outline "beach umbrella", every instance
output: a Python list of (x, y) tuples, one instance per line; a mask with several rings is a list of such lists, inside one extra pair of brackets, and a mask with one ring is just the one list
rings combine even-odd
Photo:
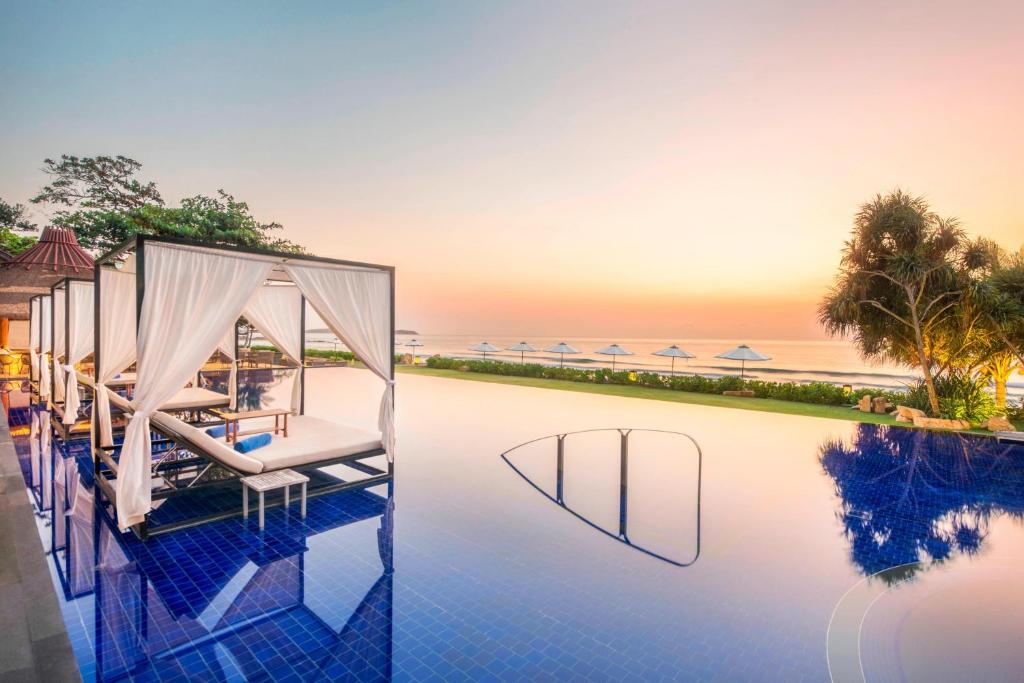
[(676, 345), (671, 346), (655, 352), (652, 355), (671, 358), (671, 374), (674, 375), (674, 363), (677, 358), (683, 358), (687, 359), (696, 357), (693, 354), (681, 349)]
[(564, 342), (561, 342), (545, 349), (545, 352), (560, 354), (560, 367), (563, 367), (565, 354), (578, 354), (581, 352)]
[(500, 352), (499, 348), (485, 341), (484, 342), (471, 346), (469, 350), (483, 353), (483, 359), (486, 360), (486, 354)]
[(634, 355), (632, 352), (614, 343), (595, 352), (602, 355), (608, 355), (612, 356), (612, 370), (614, 371), (615, 367), (616, 357), (619, 356)]
[(522, 341), (507, 348), (508, 351), (517, 351), (521, 353), (521, 363), (525, 363), (525, 352), (536, 352), (536, 349), (528, 343), (524, 341)]
[(412, 339), (404, 345), (413, 348), (413, 358), (414, 364), (416, 359), (416, 349), (425, 345), (416, 339)]
[(771, 360), (771, 357), (760, 353), (745, 344), (743, 344), (731, 350), (716, 355), (716, 358), (720, 358), (741, 361), (741, 381), (744, 376), (745, 362), (750, 361), (762, 361)]

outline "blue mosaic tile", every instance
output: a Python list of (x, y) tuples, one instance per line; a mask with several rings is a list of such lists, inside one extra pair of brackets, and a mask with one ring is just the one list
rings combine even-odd
[[(807, 557), (787, 558), (781, 545), (801, 528), (772, 529), (770, 511), (746, 521), (750, 537), (716, 536), (734, 490), (708, 493), (703, 559), (686, 569), (641, 555), (569, 518), (557, 505), (538, 496), (514, 504), (502, 498), (449, 495), (422, 496), (417, 479), (399, 476), (395, 485), (310, 498), (307, 519), (279, 508), (268, 510), (265, 531), (237, 517), (142, 541), (118, 532), (106, 504), (84, 503), (99, 499), (86, 442), (42, 442), (46, 416), (17, 408), (8, 415), (17, 432), (15, 443), (37, 518), (72, 645), (85, 681), (549, 680), (554, 681), (744, 680), (815, 681), (828, 678), (822, 639), (831, 609), (852, 581), (910, 561), (923, 573), (936, 565), (979, 556), (991, 541), (992, 521), (1004, 514), (1018, 521), (1024, 508), (1024, 449), (979, 439), (863, 425), (850, 428), (845, 437), (824, 442), (808, 462), (821, 488), (787, 504), (810, 509), (824, 498), (835, 523), (813, 533), (823, 552), (844, 558), (827, 572)], [(536, 526), (516, 525), (517, 516)]]

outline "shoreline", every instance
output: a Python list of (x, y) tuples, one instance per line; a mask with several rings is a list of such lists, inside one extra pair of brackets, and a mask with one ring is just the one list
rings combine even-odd
[[(587, 393), (726, 408), (831, 419), (870, 424), (884, 425), (912, 429), (921, 429), (910, 424), (897, 422), (890, 415), (863, 412), (842, 406), (832, 406), (764, 398), (747, 398), (671, 390), (649, 387), (613, 384), (593, 384), (564, 380), (465, 372), (455, 370), (403, 365), (396, 367), (396, 371), (405, 374), (416, 374), (434, 377), (564, 391)], [(978, 428), (951, 433), (961, 433), (994, 438), (993, 433)], [(1021, 430), (1022, 424), (1014, 423)]]

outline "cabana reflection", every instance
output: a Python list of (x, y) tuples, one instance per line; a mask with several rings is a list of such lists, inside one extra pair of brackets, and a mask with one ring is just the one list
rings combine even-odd
[[(94, 452), (100, 489), (113, 501), (120, 529), (133, 528), (140, 537), (240, 513), (240, 507), (153, 527), (148, 522), (155, 501), (212, 487), (241, 489), (235, 478), (285, 468), (310, 471), (341, 462), (368, 477), (346, 481), (321, 472), (312, 484), (309, 495), (388, 482), (393, 474), (394, 432), (394, 271), (393, 267), (250, 249), (199, 244), (173, 239), (139, 236), (96, 261), (95, 287), (97, 306), (95, 375), (96, 397)], [(249, 453), (239, 453), (223, 441), (162, 411), (162, 406), (196, 374), (215, 350), (227, 351), (234, 362), (236, 321), (243, 315), (300, 365), (292, 395), (293, 412), (288, 437), (274, 436), (271, 444)], [(384, 383), (378, 421), (379, 434), (304, 415), (304, 359), (305, 309), (307, 302), (337, 337)], [(103, 424), (112, 401), (130, 416), (122, 445), (113, 445)], [(129, 402), (109, 389), (106, 384), (133, 361), (137, 367), (134, 399)], [(124, 310), (129, 278), (134, 282), (135, 335), (122, 315), (104, 317), (103, 310)], [(172, 446), (154, 466), (151, 430)], [(361, 460), (386, 454), (386, 471)], [(236, 376), (234, 370), (229, 384), (235, 393)]]

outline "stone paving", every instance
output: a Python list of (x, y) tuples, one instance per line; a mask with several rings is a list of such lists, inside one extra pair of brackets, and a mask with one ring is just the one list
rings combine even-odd
[(47, 683), (81, 680), (60, 610), (33, 513), (4, 412), (0, 409), (0, 682), (15, 681), (43, 681)]

